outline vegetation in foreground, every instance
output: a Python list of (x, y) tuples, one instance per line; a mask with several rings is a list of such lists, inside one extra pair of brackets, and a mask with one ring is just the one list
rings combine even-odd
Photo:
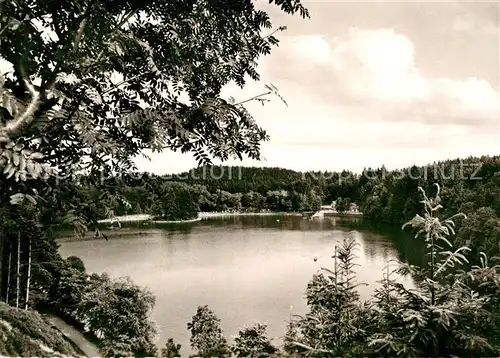
[(0, 355), (14, 357), (73, 357), (82, 356), (62, 335), (57, 329), (51, 327), (37, 312), (20, 310), (14, 308), (4, 303), (0, 303), (0, 338)]
[[(393, 356), (410, 357), (494, 356), (500, 353), (499, 327), (500, 267), (489, 262), (486, 255), (481, 254), (480, 265), (469, 265), (467, 257), (473, 254), (467, 246), (453, 247), (455, 221), (466, 216), (460, 213), (444, 220), (437, 216), (442, 202), (438, 186), (436, 197), (428, 198), (422, 188), (424, 215), (416, 215), (405, 227), (413, 229), (426, 244), (427, 263), (421, 267), (400, 262), (389, 268), (372, 300), (362, 303), (355, 288), (362, 283), (356, 282), (356, 244), (348, 238), (336, 249), (332, 268), (323, 270), (313, 277), (306, 290), (306, 295), (309, 311), (304, 317), (295, 317), (290, 323), (284, 342), (275, 346), (266, 334), (266, 327), (257, 323), (240, 331), (233, 342), (228, 341), (221, 330), (219, 317), (206, 306), (200, 306), (187, 327), (191, 334), (191, 348), (197, 356), (205, 357), (220, 356), (254, 357), (275, 356), (309, 356), (313, 357), (342, 356), (365, 357)], [(57, 312), (79, 324), (100, 339), (102, 352), (106, 356), (154, 356), (172, 357), (179, 356), (180, 346), (170, 339), (159, 352), (155, 345), (156, 328), (150, 317), (155, 298), (147, 291), (126, 280), (113, 280), (105, 275), (88, 275), (81, 260), (73, 257), (65, 260), (45, 302)], [(398, 280), (401, 274), (410, 275), (416, 281), (416, 289), (410, 289), (400, 284)]]

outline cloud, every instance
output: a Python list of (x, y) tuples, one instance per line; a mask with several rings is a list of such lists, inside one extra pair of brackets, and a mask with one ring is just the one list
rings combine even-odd
[[(385, 166), (392, 168), (472, 155), (499, 154), (498, 137), (500, 133), (499, 92), (486, 81), (478, 78), (457, 79), (426, 76), (416, 64), (416, 49), (409, 38), (390, 29), (373, 30), (353, 29), (343, 36), (331, 37), (322, 34), (304, 35), (284, 38), (275, 53), (261, 62), (259, 69), (264, 83), (275, 83), (290, 106), (285, 106), (278, 100), (264, 106), (249, 103), (247, 107), (259, 124), (269, 132), (272, 142), (262, 145), (262, 153), (267, 162), (244, 161), (244, 165), (280, 166), (299, 170), (320, 169), (349, 169), (358, 171), (367, 166)], [(250, 83), (243, 91), (231, 86), (225, 88), (225, 94), (244, 99), (261, 92), (262, 84)]]
[[(436, 58), (442, 59), (441, 53), (450, 55), (457, 67), (480, 58), (476, 50), (454, 56), (446, 41), (439, 42), (431, 37), (432, 31), (423, 31), (420, 40), (413, 35), (414, 43), (398, 29), (370, 29), (358, 28), (329, 30), (328, 26), (318, 24), (316, 31), (304, 31), (302, 35), (281, 37), (280, 46), (259, 62), (262, 83), (250, 82), (243, 90), (232, 84), (224, 88), (223, 95), (242, 101), (265, 91), (263, 83), (274, 83), (288, 103), (288, 108), (277, 97), (263, 107), (258, 103), (246, 103), (247, 108), (260, 125), (268, 131), (272, 141), (262, 145), (262, 154), (267, 162), (229, 160), (228, 165), (279, 166), (298, 170), (325, 169), (338, 170), (347, 169), (359, 171), (368, 166), (375, 167), (385, 164), (389, 168), (400, 167), (471, 155), (499, 154), (498, 138), (500, 133), (500, 91), (483, 78), (465, 77), (428, 76), (429, 69), (441, 74), (443, 69), (433, 65)], [(197, 163), (191, 155), (166, 151), (160, 154), (153, 154), (151, 163), (137, 157), (139, 169), (159, 173), (174, 173), (191, 169)], [(467, 31), (477, 35), (477, 24), (458, 23), (455, 30), (465, 35)], [(8, 67), (0, 61), (0, 70), (7, 71)], [(476, 67), (470, 66), (470, 73), (474, 73)], [(471, 36), (460, 36), (467, 39)]]
[[(290, 81), (300, 81), (324, 101), (332, 105), (363, 108), (385, 121), (413, 121), (439, 125), (443, 124), (472, 126), (483, 125), (495, 125), (500, 117), (500, 92), (484, 80), (472, 77), (460, 80), (445, 78), (430, 78), (423, 75), (415, 63), (415, 49), (412, 42), (406, 36), (397, 33), (392, 29), (365, 30), (352, 28), (346, 36), (329, 39), (324, 36), (312, 35), (293, 37), (284, 41), (280, 54), (297, 70), (297, 75)], [(285, 69), (271, 65), (271, 71), (278, 73)]]
[(468, 33), (477, 33), (488, 36), (498, 36), (500, 33), (500, 25), (498, 15), (500, 13), (499, 2), (488, 2), (460, 2), (459, 4), (461, 12), (453, 17), (453, 21), (451, 26), (451, 30), (461, 34)]
[(481, 23), (477, 21), (472, 18), (460, 16), (455, 18), (451, 30), (461, 33), (466, 32), (479, 32), (486, 35), (499, 35), (499, 28), (493, 24), (488, 22), (489, 23)]

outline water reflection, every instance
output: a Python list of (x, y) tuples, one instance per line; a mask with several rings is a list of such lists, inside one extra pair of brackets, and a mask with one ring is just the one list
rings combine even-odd
[[(286, 321), (289, 317), (289, 307), (294, 306), (294, 313), (301, 314), (306, 312), (304, 289), (314, 273), (322, 267), (333, 267), (334, 246), (339, 244), (348, 235), (359, 243), (357, 280), (371, 285), (359, 288), (361, 296), (366, 299), (372, 294), (389, 260), (412, 256), (400, 250), (412, 250), (411, 244), (395, 242), (390, 236), (368, 231), (360, 226), (354, 228), (338, 218), (327, 217), (322, 220), (311, 220), (297, 216), (242, 216), (230, 218), (205, 220), (182, 226), (162, 225), (149, 229), (141, 229), (146, 235), (129, 235), (124, 239), (119, 239), (63, 242), (61, 246), (62, 256), (76, 255), (82, 257), (89, 272), (107, 272), (113, 276), (129, 276), (138, 284), (149, 287), (157, 298), (154, 317), (162, 328), (159, 342), (162, 346), (169, 336), (173, 338), (185, 347), (189, 347), (189, 333), (186, 329), (186, 324), (195, 312), (198, 305), (207, 304), (216, 311), (222, 320), (222, 327), (228, 336), (234, 335), (244, 326), (259, 322), (269, 324), (269, 334), (274, 337), (281, 337), (285, 331)], [(184, 350), (182, 355), (188, 355), (190, 351)]]

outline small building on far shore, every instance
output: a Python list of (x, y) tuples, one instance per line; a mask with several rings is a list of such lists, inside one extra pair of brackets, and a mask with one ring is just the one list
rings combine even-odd
[(349, 211), (352, 212), (359, 212), (359, 207), (358, 205), (354, 203), (350, 203), (349, 207)]

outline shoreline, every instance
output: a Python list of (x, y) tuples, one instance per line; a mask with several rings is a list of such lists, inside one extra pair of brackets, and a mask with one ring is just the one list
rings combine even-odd
[[(302, 216), (307, 215), (306, 213), (296, 212), (199, 212), (197, 218), (185, 220), (160, 220), (162, 219), (155, 220), (154, 217), (148, 214), (139, 214), (119, 216), (113, 218), (98, 220), (98, 224), (128, 223), (141, 223), (146, 222), (160, 224), (177, 224), (198, 222), (205, 219), (229, 217), (242, 216), (274, 216), (278, 215), (285, 216)], [(364, 215), (360, 212), (347, 212), (339, 213), (337, 212), (323, 211), (323, 216), (336, 216), (340, 217), (345, 216), (350, 216), (361, 217)]]
[(200, 212), (199, 215), (202, 219), (217, 218), (225, 217), (240, 216), (275, 216), (279, 215), (284, 216), (303, 216), (304, 214), (297, 212)]
[[(197, 218), (186, 220), (153, 220), (154, 217), (148, 214), (139, 214), (119, 216), (113, 218), (98, 220), (98, 224), (103, 225), (122, 224), (137, 225), (158, 224), (162, 225), (177, 224), (188, 224), (216, 218), (224, 218), (240, 216), (302, 216), (306, 214), (295, 212), (252, 212), (247, 213), (241, 212), (200, 212)], [(100, 231), (107, 234), (105, 235), (110, 238), (122, 237), (130, 235), (146, 235), (151, 232), (152, 228), (148, 227), (140, 228), (133, 228), (126, 226), (121, 229), (121, 226)], [(75, 240), (72, 231), (63, 231), (57, 239), (59, 241), (71, 241)], [(95, 235), (91, 232), (87, 232), (84, 238), (80, 238), (77, 240), (90, 240), (95, 239)]]
[(113, 218), (98, 220), (98, 224), (128, 223), (139, 223), (146, 222), (162, 224), (187, 223), (196, 222), (205, 219), (235, 216), (269, 216), (278, 215), (297, 216), (301, 216), (304, 214), (297, 212), (290, 213), (284, 212), (210, 212), (199, 212), (197, 218), (182, 220), (154, 220), (154, 217), (148, 214), (141, 214), (118, 216)]
[(359, 212), (325, 212), (324, 215), (326, 217), (363, 217), (363, 213)]
[(148, 220), (147, 222), (155, 224), (164, 224), (191, 223), (200, 221), (203, 219), (200, 217), (197, 218), (185, 220)]

